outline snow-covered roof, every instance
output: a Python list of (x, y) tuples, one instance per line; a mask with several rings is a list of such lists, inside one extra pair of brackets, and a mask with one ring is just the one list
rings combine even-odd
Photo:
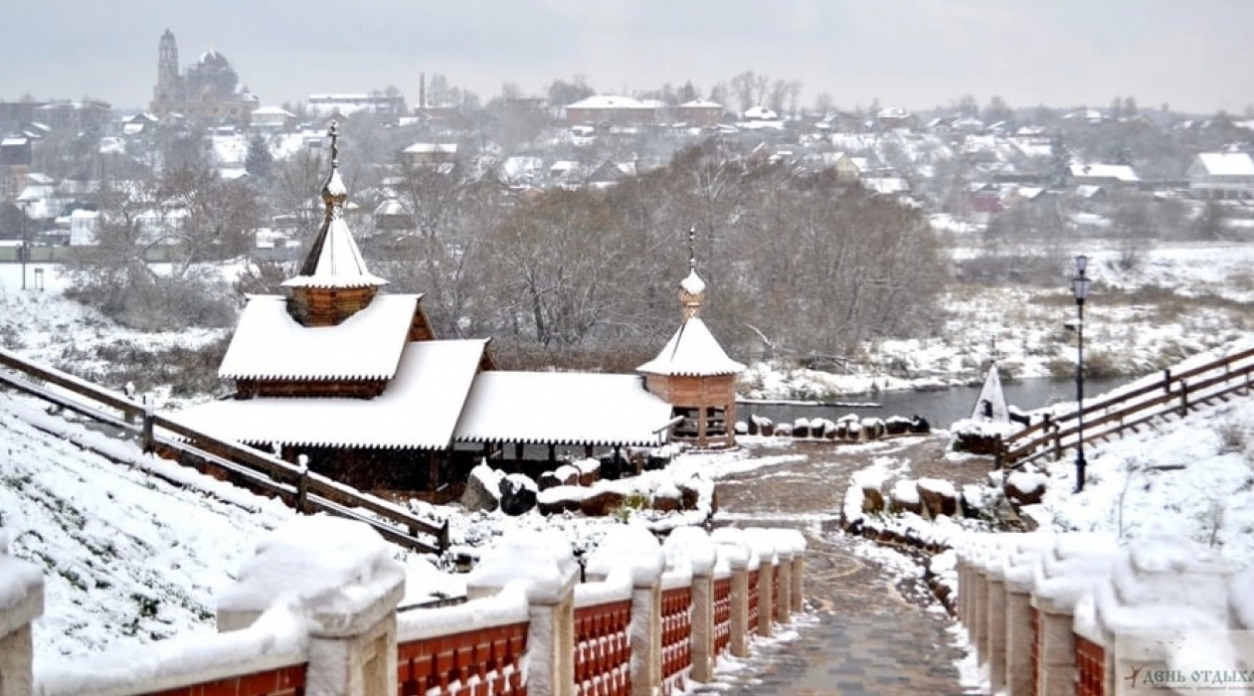
[(275, 106), (265, 106), (255, 109), (252, 113), (252, 117), (273, 115), (287, 117), (295, 117), (295, 114), (281, 107)]
[(744, 365), (729, 358), (703, 321), (698, 317), (691, 317), (684, 321), (659, 354), (652, 360), (638, 367), (638, 372), (662, 375), (713, 376), (739, 373), (745, 369)]
[[(346, 223), (342, 216), (336, 215), (326, 223), (311, 247), (310, 254), (298, 275), (283, 282), (284, 287), (353, 288), (385, 285), (387, 281), (370, 273)], [(343, 186), (340, 182), (336, 188), (338, 176), (334, 174), (326, 190), (334, 195), (343, 195)]]
[(394, 198), (387, 198), (380, 202), (373, 212), (374, 216), (398, 216), (409, 215), (403, 204), (398, 200)]
[[(250, 444), (280, 443), (299, 446), (402, 448), (407, 449), (440, 449), (449, 446), (486, 346), (487, 340), (440, 340), (404, 343), (395, 377), (380, 396), (373, 399), (333, 398), (262, 398), (216, 401), (191, 408), (173, 415), (176, 421), (219, 437)], [(344, 323), (352, 322), (361, 312)]]
[(888, 195), (900, 193), (905, 193), (910, 191), (909, 183), (905, 179), (898, 177), (863, 177), (861, 181), (864, 187), (876, 193)]
[(655, 107), (630, 97), (610, 95), (594, 95), (568, 105), (565, 109), (654, 109)]
[(507, 442), (609, 445), (657, 445), (663, 443), (667, 424), (671, 417), (671, 405), (645, 390), (640, 376), (618, 374), (488, 371), (477, 375), (456, 431), (456, 440), (466, 442)]
[(714, 101), (698, 98), (682, 104), (677, 108), (686, 109), (723, 109), (722, 105)]
[(1248, 153), (1238, 152), (1236, 153), (1201, 153), (1197, 155), (1198, 161), (1203, 168), (1206, 174), (1213, 176), (1231, 176), (1254, 177), (1254, 161)]
[(405, 148), (403, 152), (407, 154), (456, 154), (459, 146), (455, 143), (416, 143)]
[(1075, 163), (1070, 165), (1070, 172), (1072, 177), (1085, 178), (1112, 179), (1122, 182), (1136, 182), (1140, 179), (1135, 173), (1131, 166), (1125, 165), (1092, 163), (1088, 164)]
[(421, 295), (379, 295), (369, 305), (335, 326), (303, 327), (287, 311), (287, 299), (279, 296), (255, 296), (250, 298), (241, 315), (239, 323), (219, 369), (219, 376), (226, 379), (391, 379), (395, 373)]
[(743, 114), (744, 120), (763, 120), (770, 121), (777, 120), (779, 117), (775, 111), (764, 106), (759, 105), (747, 109)]

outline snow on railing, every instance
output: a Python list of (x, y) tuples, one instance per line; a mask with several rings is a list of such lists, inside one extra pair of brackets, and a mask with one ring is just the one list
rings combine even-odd
[[(1119, 546), (1111, 536), (1096, 533), (972, 534), (956, 541), (960, 595), (959, 617), (989, 678), (989, 689), (1001, 693), (1039, 693), (1093, 695), (1113, 694), (1118, 687), (1151, 689), (1214, 690), (1240, 680), (1247, 689), (1253, 652), (1254, 572), (1190, 540), (1171, 536), (1130, 540)], [(1031, 609), (1021, 606), (1026, 593)], [(1026, 663), (1032, 667), (1026, 674), (1020, 667)]]
[[(757, 592), (777, 588), (774, 599), (782, 604), (793, 586), (787, 574), (803, 556), (804, 543), (797, 531), (723, 529), (711, 535), (696, 527), (676, 530), (663, 546), (643, 527), (622, 526), (607, 536), (588, 561), (593, 580), (581, 583), (568, 542), (554, 534), (523, 532), (502, 537), (467, 578), (468, 602), (454, 606), (397, 612), (406, 577), (378, 533), (360, 523), (330, 518), (297, 517), (281, 526), (243, 567), (236, 582), (219, 596), (219, 634), (182, 638), (73, 661), (58, 661), (38, 666), (35, 693), (57, 696), (222, 693), (245, 689), (260, 696), (298, 693), (315, 683), (327, 694), (346, 693), (352, 683), (370, 685), (370, 693), (556, 693), (624, 695), (645, 690), (668, 695), (688, 689), (688, 682), (713, 680), (713, 665), (721, 651), (740, 645), (738, 656), (749, 653), (745, 644), (771, 624), (788, 622), (764, 611), (756, 618), (765, 626), (750, 626), (747, 617)], [(395, 662), (379, 656), (395, 650)], [(760, 564), (759, 549), (771, 561)]]

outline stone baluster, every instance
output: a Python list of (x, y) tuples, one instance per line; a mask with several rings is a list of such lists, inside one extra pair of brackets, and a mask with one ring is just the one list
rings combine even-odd
[(33, 649), (31, 625), (44, 611), (44, 582), (41, 571), (34, 565), (8, 555), (8, 536), (6, 530), (0, 528), (0, 585), (5, 585), (5, 591), (0, 592), (0, 696), (29, 696), (33, 691)]
[(303, 617), (309, 632), (306, 696), (363, 696), (398, 692), (396, 608), (405, 592), (405, 571), (391, 556), (391, 549), (373, 529), (363, 523), (328, 517), (297, 517), (277, 529), (240, 571), (238, 580), (218, 597), (217, 624), (221, 633), (251, 626), (265, 611), (285, 607)]

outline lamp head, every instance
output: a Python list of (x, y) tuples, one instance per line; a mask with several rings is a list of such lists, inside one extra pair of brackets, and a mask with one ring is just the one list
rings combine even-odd
[(1089, 258), (1085, 255), (1081, 254), (1076, 256), (1075, 259), (1076, 268), (1079, 275), (1084, 276)]

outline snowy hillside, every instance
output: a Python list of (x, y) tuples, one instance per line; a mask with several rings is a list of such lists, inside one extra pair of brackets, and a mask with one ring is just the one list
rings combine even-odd
[[(67, 438), (108, 438), (44, 413), (34, 404), (0, 392), (0, 521), (11, 537), (11, 552), (45, 569), (46, 611), (34, 629), (37, 659), (86, 654), (105, 647), (141, 644), (176, 634), (214, 630), (214, 594), (253, 552), (256, 543), (268, 530), (293, 513), (275, 501), (258, 497), (168, 462), (145, 458), (132, 443), (110, 442), (117, 457), (160, 469), (192, 482), (188, 489), (177, 487), (135, 465), (121, 465), (73, 445)], [(51, 435), (29, 424), (39, 423), (62, 432), (64, 436)]]
[(1245, 563), (1254, 562), (1254, 395), (1194, 411), (1184, 419), (1159, 422), (1139, 433), (1086, 447), (1087, 470), (1085, 491), (1074, 495), (1074, 455), (1070, 453), (1046, 467), (1049, 479), (1043, 504), (1027, 509), (1044, 527), (1062, 530), (1107, 531), (1121, 538), (1144, 538), (1164, 534), (1181, 534)]

